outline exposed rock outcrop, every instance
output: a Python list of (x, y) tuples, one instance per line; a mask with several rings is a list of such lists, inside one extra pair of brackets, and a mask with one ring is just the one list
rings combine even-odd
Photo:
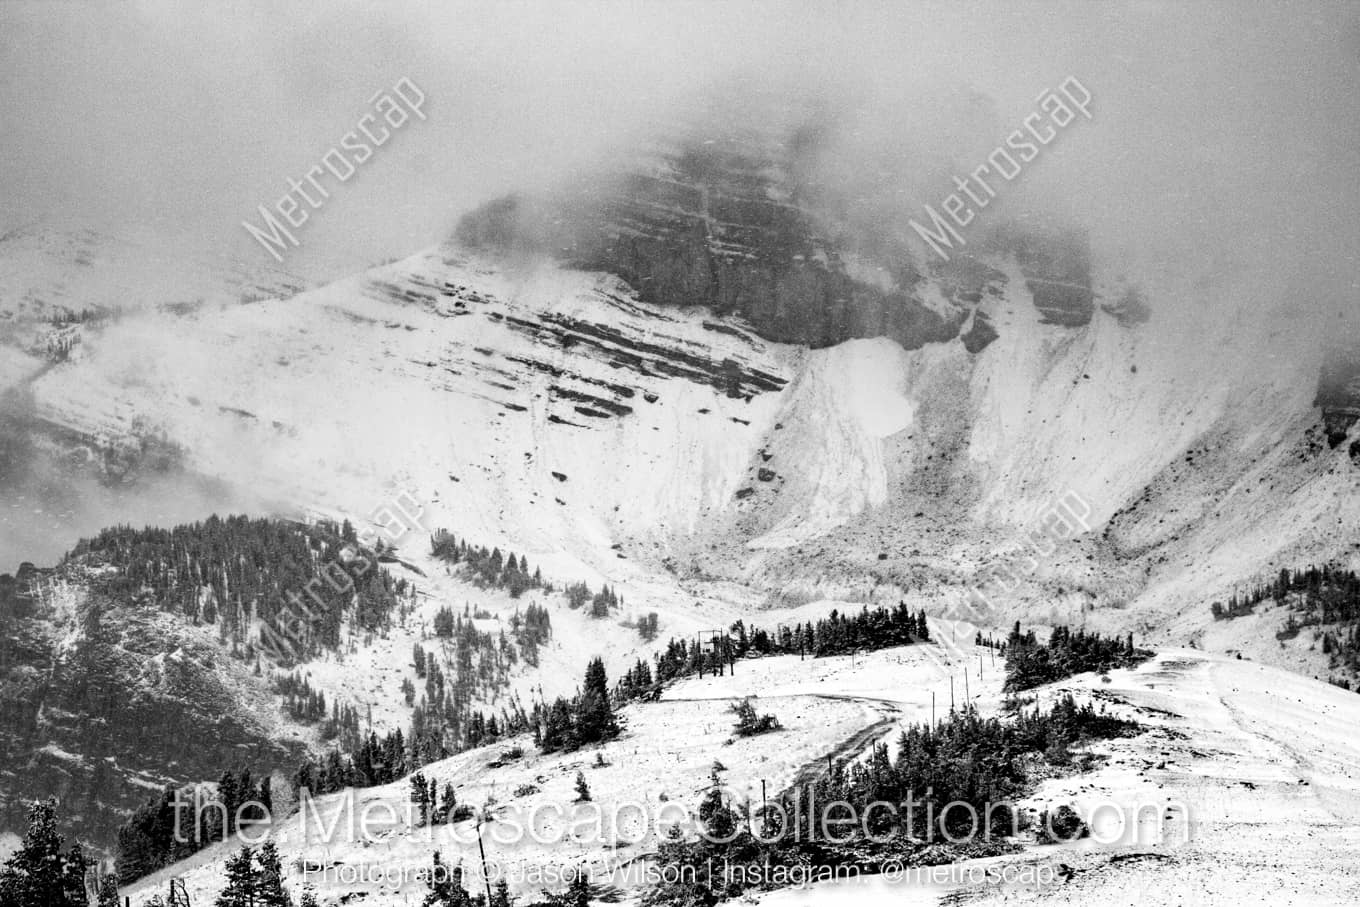
[[(510, 196), (493, 201), (464, 216), (455, 235), (459, 243), (474, 249), (546, 251), (572, 266), (615, 274), (632, 285), (644, 301), (667, 306), (708, 305), (716, 314), (741, 316), (764, 339), (821, 348), (856, 338), (889, 337), (908, 349), (956, 339), (986, 291), (1004, 286), (1006, 275), (968, 255), (951, 262), (916, 263), (905, 240), (894, 241), (884, 226), (848, 223), (835, 215), (802, 159), (807, 143), (748, 136), (667, 144), (631, 165), (624, 175), (602, 178), (551, 197)], [(1012, 257), (1019, 263), (1044, 322), (1073, 327), (1088, 324), (1094, 310), (1089, 253), (1084, 234), (1073, 230), (1041, 235), (1013, 225), (994, 232), (978, 250)], [(947, 298), (930, 302), (921, 287), (927, 273), (937, 279)], [(968, 342), (969, 349), (984, 347), (985, 327)]]
[(459, 226), (457, 237), (462, 244), (478, 248), (528, 245), (551, 250), (571, 265), (615, 274), (632, 284), (644, 301), (667, 306), (709, 306), (716, 314), (742, 316), (765, 339), (822, 348), (855, 337), (890, 336), (909, 349), (955, 338), (966, 316), (966, 309), (943, 314), (926, 306), (911, 290), (917, 275), (905, 267), (873, 284), (853, 277), (835, 244), (820, 233), (774, 161), (743, 157), (728, 149), (700, 145), (656, 162), (657, 173), (632, 175), (547, 204), (518, 197), (497, 200), (467, 215)]
[(1360, 350), (1336, 350), (1331, 351), (1325, 360), (1320, 376), (1314, 405), (1320, 407), (1328, 442), (1333, 447), (1338, 446), (1346, 437), (1351, 428), (1360, 418)]
[(14, 577), (0, 575), (0, 828), (22, 829), (27, 800), (49, 796), (61, 798), (66, 831), (101, 852), (107, 852), (127, 815), (165, 785), (215, 778), (224, 767), (248, 766), (257, 774), (290, 767), (303, 750), (299, 742), (279, 743), (258, 716), (251, 713), (242, 690), (265, 682), (250, 677), (246, 666), (224, 657), (211, 632), (149, 604), (118, 603), (89, 588), (75, 565), (40, 571), (25, 563)]
[(961, 339), (968, 352), (976, 354), (998, 338), (999, 334), (985, 313), (978, 312), (968, 330), (961, 335)]

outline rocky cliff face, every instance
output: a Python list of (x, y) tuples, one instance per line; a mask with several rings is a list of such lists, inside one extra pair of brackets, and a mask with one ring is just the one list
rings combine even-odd
[(1081, 327), (1090, 323), (1094, 310), (1094, 302), (1089, 244), (1083, 231), (1071, 228), (1048, 231), (1023, 230), (1012, 224), (1007, 224), (995, 229), (987, 239), (985, 247), (994, 253), (1011, 255), (1017, 261), (1042, 322), (1069, 327)]
[[(1006, 277), (969, 253), (945, 262), (912, 250), (904, 238), (907, 224), (856, 223), (853, 215), (837, 215), (829, 192), (819, 184), (806, 158), (815, 153), (800, 134), (786, 141), (749, 135), (663, 143), (614, 174), (550, 197), (510, 197), (496, 200), (465, 216), (456, 235), (462, 245), (480, 249), (548, 251), (570, 266), (616, 274), (633, 286), (644, 301), (665, 306), (701, 305), (745, 319), (765, 339), (822, 348), (855, 338), (889, 337), (907, 349), (958, 339), (988, 289), (997, 294)], [(1070, 327), (1087, 325), (1094, 311), (1088, 247), (1084, 235), (1075, 231), (1041, 233), (1008, 225), (990, 232), (976, 247), (982, 257), (1005, 256), (1017, 262), (1044, 322)], [(989, 343), (987, 329), (975, 323), (965, 344), (972, 353)], [(927, 277), (934, 277), (946, 298), (937, 298), (923, 285)]]
[(167, 785), (215, 778), (224, 768), (249, 767), (257, 775), (291, 767), (302, 750), (299, 744), (278, 743), (274, 701), (244, 666), (228, 658), (207, 629), (194, 626), (147, 603), (121, 602), (100, 595), (95, 579), (75, 565), (40, 571), (25, 563), (14, 577), (0, 576), (0, 828), (21, 829), (28, 800), (50, 796), (61, 798), (66, 831), (102, 853), (111, 847), (117, 829), (130, 812)]
[[(1315, 405), (1320, 408), (1328, 441), (1334, 448), (1344, 441), (1351, 428), (1360, 418), (1360, 350), (1338, 350), (1332, 351), (1324, 362), (1319, 379)], [(1360, 456), (1360, 442), (1357, 443), (1352, 455)]]

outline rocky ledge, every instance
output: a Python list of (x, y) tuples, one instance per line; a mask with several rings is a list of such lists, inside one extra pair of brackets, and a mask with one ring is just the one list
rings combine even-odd
[[(546, 252), (573, 266), (612, 273), (632, 284), (644, 301), (665, 306), (704, 305), (721, 315), (741, 317), (764, 339), (819, 348), (856, 338), (887, 336), (909, 349), (954, 340), (972, 323), (965, 346), (977, 353), (993, 339), (986, 324), (971, 318), (988, 286), (1004, 285), (1005, 276), (965, 255), (952, 262), (916, 263), (906, 245), (884, 252), (884, 239), (842, 222), (814, 202), (825, 195), (807, 181), (801, 142), (749, 136), (663, 143), (633, 161), (620, 174), (597, 178), (551, 196), (508, 196), (486, 204), (462, 218), (455, 237), (461, 245), (485, 250)], [(1083, 233), (1040, 234), (1010, 227), (979, 244), (978, 251), (1014, 256), (1045, 322), (1070, 327), (1088, 324), (1093, 314), (1089, 254)], [(946, 299), (923, 300), (922, 283), (928, 277), (937, 280)]]

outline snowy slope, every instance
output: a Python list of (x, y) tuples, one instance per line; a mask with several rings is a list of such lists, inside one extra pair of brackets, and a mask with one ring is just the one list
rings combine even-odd
[[(729, 500), (761, 434), (773, 415), (781, 376), (798, 352), (703, 328), (703, 314), (673, 317), (639, 309), (610, 278), (562, 271), (507, 275), (429, 254), (297, 297), (176, 317), (127, 318), (110, 328), (80, 363), (45, 374), (32, 389), (41, 418), (86, 435), (117, 437), (139, 417), (187, 448), (190, 468), (302, 506), (369, 514), (400, 488), (415, 495), (432, 521), (489, 543), (513, 542), (532, 556), (599, 557), (625, 528), (641, 536), (664, 530), (696, 528), (700, 514)], [(619, 338), (587, 334), (601, 326), (623, 333)]]
[[(744, 324), (700, 310), (646, 305), (619, 279), (526, 258), (490, 258), (439, 248), (288, 299), (134, 313), (89, 332), (72, 355), (31, 382), (31, 410), (39, 423), (98, 450), (163, 436), (183, 453), (182, 467), (234, 489), (234, 501), (370, 517), (397, 494), (419, 501), (424, 529), (445, 526), (480, 543), (510, 546), (562, 579), (631, 584), (665, 598), (676, 584), (738, 583), (785, 601), (911, 597), (937, 611), (952, 607), (999, 565), (1022, 559), (1004, 589), (990, 593), (993, 622), (1089, 618), (1109, 628), (1183, 641), (1204, 629), (1208, 601), (1243, 582), (1312, 560), (1352, 560), (1360, 521), (1357, 463), (1321, 442), (1313, 399), (1321, 351), (1285, 310), (1256, 311), (1260, 300), (1284, 288), (1226, 283), (1207, 298), (1197, 285), (1148, 286), (1156, 314), (1148, 324), (1128, 325), (1099, 310), (1085, 327), (1046, 324), (1015, 261), (989, 257), (990, 289), (978, 306), (1000, 335), (978, 353), (954, 341), (907, 350), (881, 337), (814, 350), (762, 341)], [(1024, 539), (1064, 500), (1082, 502), (1081, 537), (1027, 558)]]
[[(1349, 855), (1360, 840), (1360, 726), (1351, 693), (1270, 667), (1190, 650), (1167, 650), (1137, 669), (1077, 677), (1035, 691), (1041, 702), (1069, 692), (1136, 719), (1149, 730), (1137, 737), (1097, 743), (1090, 751), (1103, 757), (1091, 771), (1045, 781), (1023, 807), (1073, 806), (1093, 827), (1091, 839), (956, 865), (935, 880), (867, 878), (770, 893), (759, 900), (772, 905), (862, 903), (867, 899), (934, 905), (947, 896), (980, 903), (1221, 904), (1248, 902), (1265, 889), (1294, 904), (1350, 904), (1358, 881)], [(758, 797), (760, 779), (775, 787), (830, 752), (851, 755), (877, 738), (891, 739), (901, 724), (929, 719), (931, 694), (947, 702), (951, 679), (961, 695), (963, 670), (970, 672), (970, 694), (985, 715), (1000, 709), (1000, 664), (993, 670), (990, 651), (953, 641), (953, 626), (936, 622), (934, 644), (807, 662), (784, 656), (739, 664), (737, 676), (688, 680), (670, 689), (661, 703), (626, 709), (629, 730), (623, 739), (600, 748), (609, 767), (594, 768), (594, 750), (571, 756), (530, 756), (491, 768), (508, 744), (466, 753), (426, 769), (426, 775), (458, 785), (461, 803), (496, 798), (498, 820), (485, 830), (492, 861), (511, 877), (535, 880), (512, 889), (526, 895), (562, 886), (542, 882), (541, 867), (587, 865), (631, 893), (640, 875), (636, 858), (655, 847), (641, 823), (623, 824), (597, 841), (589, 813), (571, 805), (574, 772), (582, 769), (607, 816), (616, 803), (639, 801), (659, 809), (661, 795), (692, 808), (715, 757), (729, 767), (724, 780), (736, 795)], [(319, 865), (421, 867), (435, 848), (467, 867), (469, 886), (479, 883), (475, 833), (465, 824), (424, 837), (405, 820), (406, 784), (359, 792), (375, 820), (369, 843), (352, 830), (323, 845), (314, 819), (308, 839), (294, 814), (272, 833), (290, 866), (288, 882), (298, 889), (310, 878), (324, 900), (356, 891), (382, 907), (419, 901), (421, 885), (329, 884), (304, 873), (299, 858)], [(194, 899), (211, 898), (221, 885), (221, 862), (239, 843), (212, 848), (131, 890), (138, 905), (172, 874), (186, 878)], [(753, 691), (789, 728), (774, 736), (724, 744), (730, 725), (725, 702)], [(548, 803), (583, 823), (568, 844), (495, 844), (532, 810), (564, 820)], [(991, 871), (1043, 870), (1046, 882), (997, 885), (983, 879)], [(321, 800), (320, 820), (350, 826), (339, 794)], [(514, 796), (520, 784), (533, 784), (539, 791)]]
[[(932, 691), (945, 709), (953, 676), (962, 701), (964, 666), (975, 673), (970, 692), (986, 711), (1000, 704), (1001, 664), (985, 663), (983, 680), (976, 681), (977, 659), (990, 651), (943, 641), (860, 655), (803, 662), (792, 656), (739, 662), (736, 676), (687, 680), (669, 688), (660, 702), (625, 708), (626, 733), (618, 741), (572, 754), (538, 755), (527, 738), (470, 751), (422, 769), (426, 777), (455, 784), (460, 802), (480, 806), (494, 797), (494, 817), (484, 832), (490, 858), (513, 880), (512, 891), (527, 896), (562, 885), (533, 881), (544, 866), (588, 866), (629, 893), (637, 891), (641, 878), (637, 857), (654, 852), (663, 826), (685, 820), (705, 789), (715, 759), (726, 765), (722, 780), (735, 797), (758, 799), (762, 779), (771, 793), (785, 788), (804, 768), (821, 766), (829, 754), (850, 754), (880, 736), (892, 736), (902, 723), (929, 720)], [(408, 781), (357, 791), (357, 801), (347, 807), (343, 793), (319, 799), (318, 821), (310, 813), (305, 831), (297, 814), (284, 817), (271, 832), (289, 868), (288, 883), (298, 892), (310, 878), (322, 901), (362, 893), (365, 903), (384, 907), (419, 902), (424, 888), (413, 876), (438, 848), (449, 862), (461, 861), (468, 871), (468, 884), (480, 886), (476, 838), (470, 822), (433, 831), (411, 827), (407, 817)], [(193, 901), (210, 903), (222, 886), (221, 861), (241, 843), (218, 844), (125, 890), (136, 906), (160, 890), (170, 876), (185, 878)], [(402, 885), (328, 883), (300, 868), (302, 859), (319, 864), (388, 866), (407, 873)], [(785, 728), (771, 735), (732, 740), (729, 702), (759, 690), (759, 709), (777, 714)], [(575, 773), (584, 770), (595, 803), (609, 816), (621, 816), (597, 836), (589, 807), (573, 806)], [(510, 842), (514, 822), (541, 830), (549, 840)], [(527, 751), (524, 757), (491, 767), (516, 742)], [(323, 843), (319, 829), (340, 816), (339, 834)], [(952, 627), (936, 624), (933, 632), (950, 639)], [(643, 822), (631, 804), (643, 807), (650, 818)], [(821, 603), (807, 615), (834, 607), (836, 603)], [(595, 767), (597, 749), (609, 765)], [(366, 805), (372, 824), (358, 821)], [(526, 783), (539, 790), (516, 795)]]
[[(895, 883), (876, 877), (775, 893), (759, 900), (768, 905), (840, 905), (880, 899), (906, 904), (1001, 903), (1137, 905), (1230, 905), (1261, 902), (1303, 905), (1353, 905), (1360, 879), (1351, 856), (1360, 839), (1360, 723), (1352, 693), (1274, 668), (1190, 650), (1169, 650), (1134, 671), (1112, 671), (1108, 684), (1088, 674), (1039, 692), (1042, 698), (1069, 689), (1125, 711), (1152, 730), (1135, 738), (1105, 742), (1095, 749), (1109, 758), (1093, 772), (1045, 782), (1035, 796), (1036, 804), (1072, 804), (1083, 817), (1094, 817), (1091, 840), (1036, 849), (1010, 857), (959, 864), (948, 879), (929, 884), (910, 878)], [(1047, 884), (998, 885), (983, 880), (987, 868), (999, 874), (998, 865), (1047, 869)]]
[(249, 263), (197, 249), (181, 239), (139, 232), (116, 236), (90, 228), (62, 229), (35, 224), (0, 234), (0, 323), (38, 319), (85, 310), (134, 310), (170, 305), (212, 305), (291, 294), (302, 288), (303, 279), (278, 269), (253, 262)]

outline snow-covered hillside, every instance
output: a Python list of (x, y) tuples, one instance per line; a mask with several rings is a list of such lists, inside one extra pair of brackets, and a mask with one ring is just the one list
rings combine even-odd
[(1073, 804), (1082, 816), (1094, 816), (1090, 840), (1036, 848), (1018, 855), (956, 864), (934, 880), (911, 877), (895, 883), (876, 877), (774, 893), (759, 900), (770, 906), (858, 904), (878, 899), (913, 905), (965, 902), (978, 904), (1225, 905), (1259, 902), (1266, 891), (1272, 903), (1299, 905), (1353, 905), (1360, 879), (1350, 855), (1360, 841), (1360, 721), (1352, 693), (1275, 668), (1191, 650), (1167, 650), (1136, 670), (1112, 672), (1108, 679), (1087, 675), (1039, 691), (1041, 699), (1068, 689), (1129, 713), (1151, 730), (1134, 738), (1103, 743), (1093, 748), (1107, 760), (1092, 772), (1045, 782), (1035, 794), (1035, 801)]
[(143, 230), (116, 236), (87, 227), (69, 230), (39, 224), (15, 229), (0, 235), (0, 323), (42, 319), (91, 311), (127, 311), (159, 306), (213, 305), (289, 294), (303, 288), (303, 279), (263, 263), (248, 262), (194, 248), (181, 237), (168, 237)]
[[(788, 787), (799, 774), (825, 764), (826, 758), (851, 756), (877, 739), (893, 737), (904, 724), (931, 720), (933, 693), (941, 715), (949, 706), (952, 680), (960, 706), (965, 698), (964, 673), (971, 672), (968, 697), (987, 712), (1000, 705), (1001, 664), (990, 651), (952, 640), (971, 637), (970, 627), (936, 624), (932, 631), (941, 641), (843, 657), (808, 660), (785, 656), (738, 662), (735, 675), (686, 680), (669, 688), (659, 702), (631, 706), (622, 711), (626, 732), (616, 741), (570, 754), (538, 755), (528, 737), (466, 752), (422, 769), (425, 777), (454, 784), (460, 803), (489, 808), (490, 820), (483, 831), (490, 861), (512, 884), (512, 892), (531, 897), (563, 886), (546, 880), (546, 866), (568, 871), (580, 865), (631, 894), (641, 887), (640, 860), (655, 851), (667, 825), (688, 823), (717, 760), (722, 763), (721, 779), (734, 796), (759, 800), (762, 780), (771, 795)], [(377, 907), (418, 903), (425, 889), (415, 872), (428, 866), (433, 850), (466, 868), (469, 888), (481, 890), (476, 831), (471, 820), (433, 830), (410, 826), (408, 812), (409, 783), (405, 779), (392, 785), (318, 798), (316, 811), (279, 818), (270, 832), (289, 866), (288, 883), (298, 891), (310, 883), (324, 903), (349, 894)], [(193, 901), (211, 903), (223, 884), (221, 861), (243, 843), (236, 840), (213, 846), (125, 891), (137, 905), (164, 889), (168, 877), (184, 878)], [(758, 709), (776, 714), (785, 728), (770, 735), (734, 739), (730, 702), (754, 694)], [(400, 884), (381, 878), (369, 884), (340, 881), (341, 868), (352, 871), (367, 863), (400, 877)], [(575, 804), (574, 777), (582, 770), (592, 791), (592, 805)], [(511, 843), (515, 826), (540, 833)], [(605, 815), (603, 832), (593, 830), (595, 806)], [(339, 818), (338, 833), (323, 839), (323, 832)], [(526, 752), (519, 758), (504, 756), (517, 745)], [(835, 606), (826, 602), (806, 615)]]
[[(947, 895), (988, 903), (1185, 904), (1188, 891), (1205, 893), (1190, 903), (1225, 904), (1249, 900), (1257, 890), (1292, 891), (1290, 904), (1348, 904), (1359, 882), (1347, 856), (1360, 840), (1360, 732), (1351, 693), (1274, 668), (1191, 650), (1168, 650), (1136, 669), (1084, 675), (1034, 691), (1041, 703), (1068, 692), (1133, 718), (1147, 729), (1136, 737), (1094, 744), (1088, 750), (1098, 758), (1091, 770), (1046, 781), (1021, 805), (1038, 809), (1071, 804), (1091, 825), (1092, 837), (1068, 844), (1027, 847), (1018, 853), (944, 867), (935, 879), (871, 877), (772, 893), (759, 899), (768, 905), (864, 903), (866, 897), (934, 905)], [(969, 697), (985, 715), (1000, 709), (1000, 664), (991, 651), (952, 641), (970, 629), (934, 622), (935, 643), (809, 662), (783, 656), (740, 663), (735, 676), (688, 680), (669, 689), (661, 702), (628, 707), (626, 736), (599, 749), (607, 765), (596, 767), (595, 751), (551, 756), (504, 757), (510, 743), (468, 752), (425, 769), (426, 776), (453, 783), (465, 804), (493, 803), (493, 819), (483, 830), (493, 869), (516, 881), (511, 890), (530, 897), (556, 888), (543, 867), (583, 867), (632, 894), (642, 876), (638, 859), (655, 850), (656, 828), (635, 820), (595, 835), (591, 808), (572, 803), (574, 773), (582, 771), (606, 817), (617, 804), (638, 802), (654, 811), (671, 802), (664, 822), (681, 821), (698, 799), (716, 758), (728, 767), (722, 778), (734, 795), (758, 798), (762, 779), (772, 791), (832, 753), (849, 756), (931, 715), (932, 695), (942, 709), (952, 690), (963, 700), (963, 673), (970, 673)], [(269, 834), (284, 852), (291, 887), (312, 884), (324, 903), (345, 893), (380, 907), (418, 902), (424, 889), (414, 875), (437, 849), (466, 868), (469, 888), (480, 890), (480, 863), (471, 821), (432, 832), (409, 825), (406, 782), (322, 799), (305, 826), (294, 813)], [(222, 885), (222, 860), (242, 842), (217, 845), (132, 889), (134, 905), (162, 889), (170, 875), (186, 878), (192, 897), (210, 902)], [(729, 700), (758, 691), (758, 708), (775, 713), (788, 727), (777, 735), (730, 742)], [(527, 828), (532, 814), (552, 843), (507, 844), (515, 822)], [(358, 883), (337, 880), (366, 866), (399, 875)], [(320, 828), (339, 817), (341, 832), (323, 843)]]
[[(990, 258), (991, 291), (978, 304), (1000, 335), (978, 353), (955, 341), (906, 350), (886, 338), (853, 340), (818, 351), (763, 341), (739, 321), (695, 309), (648, 306), (621, 280), (525, 257), (491, 258), (439, 248), (291, 298), (132, 313), (90, 332), (64, 361), (31, 382), (31, 411), (39, 425), (98, 449), (164, 438), (189, 472), (224, 483), (241, 500), (371, 518), (398, 494), (418, 502), (424, 528), (444, 526), (481, 543), (513, 546), (559, 577), (635, 585), (639, 592), (714, 580), (750, 584), (783, 600), (916, 596), (936, 609), (949, 608), (1004, 567), (1006, 582), (989, 592), (995, 621), (1086, 615), (1110, 627), (1185, 640), (1207, 622), (1207, 601), (1240, 583), (1308, 560), (1353, 559), (1358, 469), (1346, 450), (1322, 444), (1312, 401), (1320, 355), (1310, 337), (1290, 335), (1287, 311), (1226, 336), (1251, 293), (1236, 306), (1184, 306), (1190, 287), (1153, 287), (1167, 303), (1148, 324), (1130, 325), (1099, 310), (1086, 326), (1046, 325), (1015, 262)], [(1036, 558), (1024, 540), (1064, 501), (1081, 503), (1081, 524)]]

